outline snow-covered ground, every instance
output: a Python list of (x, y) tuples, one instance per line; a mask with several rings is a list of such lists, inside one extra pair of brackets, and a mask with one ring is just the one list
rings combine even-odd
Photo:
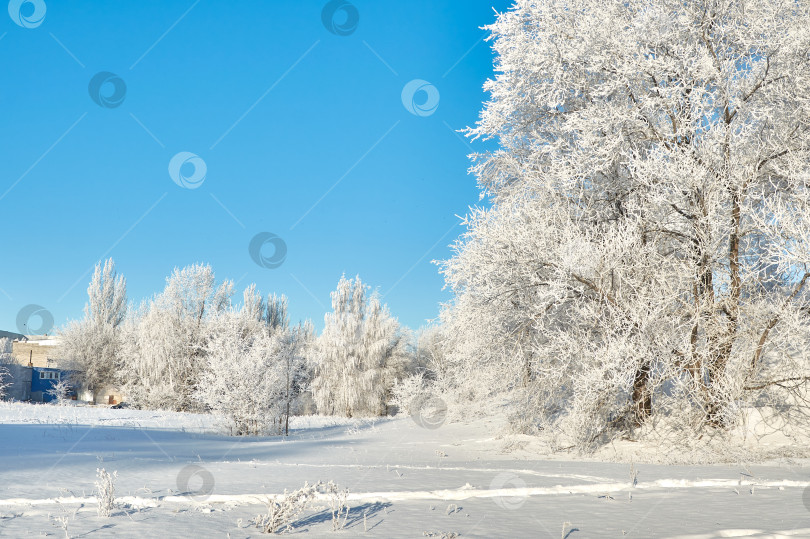
[[(333, 481), (350, 491), (348, 521), (344, 530), (332, 531), (331, 516), (322, 498), (296, 522), (294, 534), (315, 537), (362, 536), (388, 538), (441, 537), (499, 538), (678, 537), (693, 539), (719, 537), (810, 537), (810, 469), (806, 460), (763, 465), (668, 466), (635, 464), (635, 482), (628, 463), (541, 459), (522, 449), (505, 452), (498, 422), (447, 423), (435, 429), (423, 428), (407, 417), (369, 421), (314, 417), (294, 419), (291, 437), (234, 438), (220, 434), (222, 428), (211, 416), (135, 410), (0, 403), (0, 536), (107, 537), (264, 537), (249, 521), (265, 510), (263, 499), (319, 481)], [(116, 495), (118, 506), (110, 518), (97, 517), (94, 490), (97, 467), (117, 472)]]

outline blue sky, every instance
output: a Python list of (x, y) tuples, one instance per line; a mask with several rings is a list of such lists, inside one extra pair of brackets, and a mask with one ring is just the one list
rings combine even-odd
[[(357, 275), (382, 293), (393, 314), (408, 326), (418, 327), (437, 315), (440, 303), (450, 297), (432, 260), (450, 257), (449, 245), (462, 231), (458, 217), (479, 200), (474, 178), (467, 174), (468, 154), (491, 146), (463, 141), (454, 131), (474, 123), (486, 97), (481, 86), (492, 74), (492, 52), (480, 27), (494, 21), (494, 10), (506, 11), (510, 2), (497, 0), (419, 0), (406, 2), (354, 0), (348, 6), (322, 1), (58, 1), (10, 2), (8, 17), (0, 11), (0, 111), (0, 219), (6, 236), (0, 273), (0, 329), (16, 331), (18, 312), (33, 303), (51, 312), (57, 326), (82, 315), (91, 268), (103, 257), (112, 257), (128, 282), (129, 299), (139, 301), (162, 289), (172, 268), (199, 262), (210, 263), (219, 279), (233, 279), (239, 291), (254, 281), (261, 291), (287, 294), (293, 321), (310, 317), (319, 329), (340, 274)], [(252, 238), (273, 234), (287, 246), (286, 258), (279, 260), (270, 242), (260, 251), (271, 267), (259, 266), (248, 252)], [(409, 85), (423, 90), (403, 102), (402, 91), (414, 79), (428, 82)], [(323, 23), (324, 6), (335, 10), (333, 33)], [(179, 176), (170, 177), (169, 164), (179, 153)], [(438, 106), (424, 103), (428, 92)], [(353, 9), (360, 18), (353, 29)]]

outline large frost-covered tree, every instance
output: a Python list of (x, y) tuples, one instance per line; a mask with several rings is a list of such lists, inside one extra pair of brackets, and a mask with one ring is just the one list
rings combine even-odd
[(175, 270), (167, 280), (165, 290), (145, 303), (129, 317), (123, 328), (123, 350), (122, 381), (128, 398), (144, 406), (185, 410), (193, 406), (197, 401), (192, 398), (200, 379), (204, 366), (206, 346), (211, 320), (228, 308), (233, 291), (233, 282), (227, 281), (217, 284), (213, 270), (208, 265), (197, 264)]
[(399, 324), (389, 313), (376, 294), (369, 294), (368, 286), (361, 282), (359, 276), (350, 280), (343, 276), (331, 296), (333, 312), (325, 314), (325, 328), (317, 340), (314, 353), (314, 372), (312, 384), (312, 393), (319, 413), (352, 416), (385, 414), (389, 392), (395, 381), (406, 370), (408, 360), (400, 334)]
[(457, 389), (475, 398), (510, 390), (523, 424), (568, 434), (577, 444), (586, 445), (646, 423), (653, 413), (677, 417), (692, 428), (733, 426), (746, 406), (792, 405), (808, 380), (810, 237), (810, 5), (792, 0), (519, 0), (490, 27), (497, 55), (495, 79), (485, 85), (491, 96), (470, 136), (497, 139), (499, 150), (474, 156), (473, 170), (491, 206), (470, 210), (466, 232), (442, 270), (457, 296), (443, 317), (454, 345), (450, 357)]
[(88, 302), (85, 307), (85, 314), (83, 320), (70, 322), (61, 332), (60, 358), (64, 363), (62, 367), (71, 371), (71, 383), (83, 386), (91, 392), (94, 402), (101, 391), (115, 383), (120, 356), (120, 342), (119, 328), (126, 315), (127, 307), (126, 282), (123, 276), (118, 274), (112, 259), (97, 263), (88, 290)]

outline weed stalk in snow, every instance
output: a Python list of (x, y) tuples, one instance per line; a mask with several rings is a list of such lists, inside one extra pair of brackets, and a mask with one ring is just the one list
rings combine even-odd
[(327, 495), (332, 518), (332, 526), (333, 532), (344, 528), (348, 519), (348, 514), (350, 509), (347, 503), (349, 489), (340, 489), (333, 481), (329, 481), (324, 487), (325, 494)]
[(285, 489), (284, 494), (278, 499), (268, 498), (266, 503), (267, 513), (263, 515), (258, 515), (252, 522), (264, 533), (280, 533), (292, 531), (292, 524), (304, 510), (305, 511), (317, 494), (318, 484), (311, 486), (306, 482), (303, 488), (290, 492)]
[(110, 474), (103, 468), (97, 470), (97, 479), (95, 483), (97, 493), (97, 497), (98, 507), (97, 505), (98, 516), (105, 517), (111, 516), (115, 501), (114, 484), (117, 477), (117, 470)]

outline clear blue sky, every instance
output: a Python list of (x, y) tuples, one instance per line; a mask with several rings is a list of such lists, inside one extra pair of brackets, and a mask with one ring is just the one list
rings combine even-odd
[[(340, 274), (356, 275), (381, 292), (395, 317), (414, 328), (437, 315), (439, 303), (450, 298), (433, 260), (450, 256), (449, 244), (462, 232), (458, 217), (479, 200), (474, 178), (467, 174), (469, 153), (487, 148), (485, 143), (468, 144), (454, 131), (474, 123), (486, 97), (481, 85), (492, 75), (493, 54), (480, 27), (494, 21), (494, 10), (506, 11), (508, 0), (355, 0), (334, 14), (334, 34), (323, 24), (324, 1), (77, 1), (11, 2), (9, 14), (0, 9), (0, 156), (0, 220), (5, 235), (0, 277), (0, 329), (16, 331), (18, 311), (33, 303), (50, 310), (57, 326), (82, 315), (91, 268), (98, 260), (111, 256), (127, 279), (130, 300), (139, 301), (162, 289), (172, 268), (198, 262), (210, 263), (219, 279), (233, 279), (239, 291), (254, 281), (261, 291), (287, 294), (293, 321), (310, 317), (319, 329)], [(205, 179), (188, 189), (172, 181), (168, 163), (181, 151), (195, 154), (206, 163)], [(402, 89), (415, 78), (431, 83), (438, 93), (438, 107), (417, 116), (403, 105)], [(279, 266), (271, 244), (261, 251), (279, 267), (265, 268), (255, 263), (247, 250), (252, 238), (263, 231), (275, 234), (287, 245), (287, 256)], [(101, 76), (100, 105), (91, 98), (89, 85), (97, 72), (112, 72), (127, 86), (119, 103), (110, 76)], [(428, 87), (414, 96), (417, 106), (437, 93)], [(195, 172), (192, 162), (179, 168), (186, 178)], [(351, 29), (353, 7), (360, 19)]]

